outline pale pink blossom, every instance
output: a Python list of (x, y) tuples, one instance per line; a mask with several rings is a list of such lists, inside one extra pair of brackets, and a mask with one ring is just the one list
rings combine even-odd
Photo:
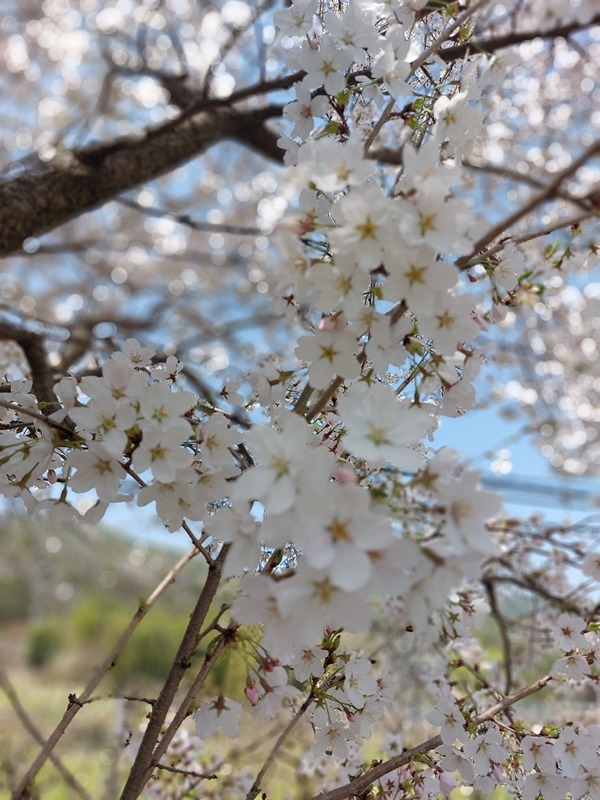
[(559, 615), (553, 628), (553, 633), (555, 641), (562, 650), (568, 651), (577, 648), (584, 650), (588, 648), (588, 643), (583, 633), (586, 627), (585, 621), (581, 618), (573, 614), (564, 613)]
[(555, 756), (553, 750), (552, 742), (548, 739), (538, 736), (525, 736), (521, 741), (521, 749), (524, 769), (529, 771), (537, 767), (541, 772), (552, 773), (555, 769)]
[(402, 469), (417, 470), (424, 464), (423, 456), (407, 445), (416, 445), (436, 423), (423, 409), (413, 408), (397, 399), (392, 390), (380, 384), (373, 384), (368, 392), (352, 389), (338, 401), (338, 412), (345, 427), (344, 445), (352, 454), (378, 465), (388, 462)]
[(180, 418), (163, 421), (159, 424), (155, 422), (150, 423), (144, 427), (142, 441), (133, 454), (133, 464), (138, 473), (143, 473), (146, 469), (151, 469), (154, 476), (157, 480), (167, 483), (174, 480), (178, 469), (188, 467), (193, 462), (193, 453), (188, 449), (182, 446), (186, 440), (191, 438), (193, 434), (192, 426), (186, 421)]
[(368, 697), (376, 693), (377, 689), (377, 684), (371, 673), (371, 665), (368, 659), (355, 655), (344, 665), (344, 682), (343, 687), (345, 693), (352, 705), (359, 709), (363, 708)]
[(575, 654), (571, 654), (555, 661), (550, 673), (553, 677), (557, 678), (561, 676), (575, 681), (583, 681), (590, 672), (590, 668), (586, 660), (583, 656)]
[(302, 649), (294, 669), (294, 673), (297, 680), (302, 682), (313, 676), (319, 678), (324, 672), (323, 662), (328, 654), (327, 650), (315, 646), (311, 648)]
[(377, 187), (370, 185), (359, 191), (354, 190), (337, 201), (332, 211), (339, 227), (331, 231), (329, 237), (335, 254), (339, 253), (344, 257), (352, 257), (362, 269), (369, 271), (379, 266), (384, 260), (386, 251), (393, 247), (398, 235), (394, 219), (394, 208), (391, 200), (385, 197)]
[(67, 461), (67, 466), (75, 470), (74, 474), (69, 477), (69, 486), (76, 492), (83, 492), (95, 489), (100, 500), (113, 501), (118, 491), (119, 486), (125, 475), (124, 471), (118, 459), (99, 443), (92, 442), (84, 449), (76, 449), (70, 455)]
[(230, 738), (236, 738), (239, 734), (239, 724), (238, 719), (242, 711), (242, 706), (236, 701), (219, 694), (206, 702), (192, 715), (196, 723), (195, 734), (202, 739), (210, 738), (217, 730), (221, 730)]
[(309, 89), (315, 89), (323, 87), (328, 95), (335, 95), (341, 92), (346, 86), (346, 80), (343, 73), (348, 70), (352, 62), (352, 54), (344, 50), (339, 49), (330, 35), (326, 34), (321, 37), (318, 48), (314, 48), (305, 40), (295, 52), (295, 59), (298, 68), (305, 70), (306, 74), (303, 81)]
[(444, 744), (452, 746), (457, 739), (463, 742), (467, 741), (467, 736), (465, 722), (462, 714), (454, 697), (449, 693), (445, 693), (440, 695), (435, 708), (427, 716), (428, 721), (441, 728), (440, 735)]
[(325, 389), (333, 380), (337, 376), (347, 378), (352, 378), (358, 374), (360, 367), (355, 355), (358, 345), (355, 335), (349, 330), (341, 331), (318, 331), (314, 334), (300, 337), (296, 350), (296, 355), (301, 361), (310, 362), (309, 372), (311, 385), (316, 388)]

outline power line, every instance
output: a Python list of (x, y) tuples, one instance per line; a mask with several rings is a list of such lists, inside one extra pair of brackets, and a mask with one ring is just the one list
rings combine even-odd
[(582, 510), (588, 509), (600, 499), (600, 487), (595, 490), (581, 486), (573, 487), (553, 482), (544, 482), (531, 478), (516, 476), (507, 477), (488, 474), (482, 477), (482, 483), (487, 488), (501, 492), (512, 502), (525, 505), (535, 505), (537, 501), (554, 506)]

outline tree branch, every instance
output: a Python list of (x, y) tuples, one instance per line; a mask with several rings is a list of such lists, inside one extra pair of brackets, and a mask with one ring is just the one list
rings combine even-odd
[[(494, 175), (507, 180), (512, 181), (521, 182), (538, 189), (544, 189), (546, 184), (541, 178), (538, 178), (528, 172), (523, 173), (503, 165), (499, 165), (483, 162), (477, 162), (471, 159), (463, 161), (462, 165), (468, 169)], [(589, 197), (579, 197), (559, 188), (556, 192), (556, 196), (584, 210), (588, 210), (594, 205)]]
[(29, 366), (32, 383), (32, 390), (46, 415), (58, 410), (59, 406), (53, 388), (55, 380), (52, 370), (48, 364), (43, 335), (19, 327), (2, 320), (0, 324), (0, 338), (12, 340), (20, 346), (24, 353)]
[[(135, 759), (121, 796), (121, 800), (136, 800), (144, 789), (155, 760), (154, 750), (161, 733), (161, 729), (179, 686), (187, 670), (191, 665), (191, 660), (197, 647), (198, 635), (219, 586), (222, 568), (228, 548), (224, 547), (215, 561), (210, 565), (205, 582), (182, 639), (161, 692), (152, 709), (151, 715)], [(156, 761), (160, 758), (157, 751)]]
[[(344, 785), (330, 791), (315, 796), (310, 800), (344, 800), (350, 797), (359, 795), (377, 780), (387, 774), (409, 763), (414, 757), (428, 752), (441, 746), (442, 742), (441, 736), (437, 735), (409, 750), (404, 751), (398, 755), (372, 768), (359, 777)], [(537, 681), (506, 697), (480, 714), (475, 716), (471, 721), (476, 725), (491, 719), (501, 712), (528, 696), (538, 692), (546, 686), (552, 678), (548, 674)]]
[(587, 25), (575, 22), (555, 27), (542, 32), (537, 30), (518, 32), (512, 32), (505, 35), (486, 39), (474, 39), (459, 45), (450, 46), (439, 51), (439, 56), (446, 62), (452, 62), (471, 55), (479, 55), (492, 54), (501, 49), (535, 39), (545, 39), (566, 38), (572, 34), (600, 23), (600, 13), (597, 13)]
[(260, 790), (261, 783), (266, 773), (275, 759), (279, 751), (285, 742), (288, 736), (310, 706), (314, 700), (312, 692), (296, 711), (276, 740), (268, 755), (258, 773), (251, 787), (246, 796), (246, 800), (255, 800)]
[(542, 191), (534, 195), (520, 207), (498, 223), (474, 244), (472, 252), (468, 256), (460, 257), (455, 264), (461, 269), (467, 269), (478, 260), (477, 256), (482, 252), (484, 248), (502, 234), (506, 232), (515, 224), (546, 202), (555, 198), (563, 182), (573, 175), (591, 158), (600, 153), (600, 138), (587, 148), (570, 164), (564, 169), (556, 174), (552, 180), (546, 185)]
[(41, 235), (139, 185), (169, 172), (221, 141), (232, 138), (275, 160), (282, 161), (283, 152), (277, 147), (277, 136), (266, 128), (265, 121), (281, 115), (283, 109), (275, 104), (258, 109), (241, 110), (225, 107), (199, 112), (188, 118), (182, 117), (148, 131), (143, 138), (133, 136), (116, 139), (111, 142), (60, 152), (49, 163), (39, 163), (22, 174), (0, 183), (0, 257), (18, 252), (27, 238)]
[[(44, 746), (45, 740), (21, 703), (5, 671), (0, 666), (0, 687), (3, 691), (20, 721), (25, 729), (40, 746)], [(87, 791), (67, 768), (59, 757), (52, 752), (49, 757), (50, 761), (56, 768), (66, 783), (77, 795), (85, 800), (91, 800), (89, 793)]]
[(173, 717), (152, 754), (152, 761), (146, 777), (146, 782), (150, 777), (153, 770), (167, 750), (169, 745), (190, 712), (192, 705), (195, 701), (198, 693), (203, 686), (212, 668), (231, 639), (229, 635), (221, 635), (213, 641), (208, 650), (203, 663), (196, 677), (187, 692), (179, 708)]
[(47, 740), (41, 752), (28, 770), (12, 795), (10, 800), (27, 800), (31, 783), (41, 768), (52, 753), (58, 742), (75, 716), (91, 696), (95, 689), (107, 673), (115, 666), (117, 659), (123, 648), (141, 621), (167, 588), (175, 582), (177, 576), (181, 571), (199, 552), (196, 548), (191, 548), (177, 563), (170, 571), (152, 593), (145, 603), (142, 603), (117, 641), (106, 657), (94, 672), (89, 682), (80, 695), (73, 699), (69, 698), (69, 704), (61, 720)]

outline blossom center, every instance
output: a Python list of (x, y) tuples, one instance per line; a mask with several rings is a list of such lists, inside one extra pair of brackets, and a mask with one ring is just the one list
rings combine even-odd
[(367, 216), (366, 221), (356, 226), (356, 230), (360, 233), (361, 240), (369, 238), (375, 238), (376, 226), (374, 222), (372, 221), (370, 216)]
[(410, 284), (412, 285), (416, 283), (421, 284), (425, 283), (423, 276), (426, 271), (426, 267), (418, 267), (415, 265), (411, 265), (410, 269), (406, 272), (406, 276)]
[(388, 434), (387, 429), (382, 426), (370, 426), (369, 432), (367, 438), (376, 445), (391, 444)]
[(450, 507), (450, 516), (455, 524), (459, 524), (462, 520), (471, 516), (472, 514), (472, 508), (470, 503), (465, 500), (455, 500)]
[(348, 532), (348, 523), (335, 518), (327, 528), (335, 541), (349, 541), (351, 538)]

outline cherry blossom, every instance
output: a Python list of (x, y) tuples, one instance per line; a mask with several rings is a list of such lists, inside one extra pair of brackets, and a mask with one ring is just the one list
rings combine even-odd
[(265, 426), (256, 426), (246, 436), (246, 441), (258, 463), (253, 469), (245, 471), (235, 484), (231, 495), (236, 499), (260, 500), (272, 514), (280, 514), (291, 509), (301, 489), (300, 475), (308, 467), (323, 480), (327, 480), (331, 473), (332, 465), (325, 453), (307, 448), (311, 441), (310, 433), (305, 423), (298, 417), (288, 412), (280, 416), (280, 432)]
[(295, 677), (299, 681), (306, 681), (310, 676), (319, 677), (323, 674), (323, 660), (327, 655), (327, 651), (319, 647), (314, 647), (303, 650), (294, 670)]
[(586, 627), (584, 621), (571, 614), (561, 614), (556, 621), (554, 631), (555, 640), (560, 648), (566, 651), (576, 648), (586, 649), (588, 643), (581, 631)]
[(350, 66), (352, 62), (352, 54), (346, 50), (339, 49), (330, 35), (326, 34), (321, 37), (320, 43), (315, 46), (305, 40), (296, 53), (297, 67), (306, 71), (306, 75), (303, 81), (309, 89), (314, 89), (322, 86), (329, 95), (336, 95), (345, 88), (346, 80), (343, 74)]
[[(345, 143), (326, 138), (312, 139), (303, 144), (299, 152), (297, 161), (300, 174), (303, 181), (308, 180), (323, 192), (337, 192), (349, 186), (362, 186), (370, 177), (372, 170), (370, 165), (363, 155), (363, 144), (359, 137), (352, 136)], [(315, 216), (313, 221), (318, 222)], [(332, 210), (327, 206), (327, 211)]]
[(532, 770), (536, 767), (543, 772), (552, 773), (555, 769), (555, 756), (552, 742), (544, 737), (534, 736), (525, 736), (521, 742), (521, 749), (524, 768), (528, 771)]
[(482, 776), (487, 775), (493, 763), (502, 763), (508, 758), (509, 754), (508, 750), (503, 746), (501, 734), (495, 728), (486, 733), (468, 740), (464, 742), (463, 750), (464, 754), (474, 766), (477, 773)]
[(181, 447), (184, 442), (192, 436), (192, 428), (184, 419), (173, 419), (163, 424), (153, 423), (145, 427), (141, 444), (136, 449), (133, 456), (133, 463), (137, 471), (142, 473), (147, 469), (151, 469), (156, 479), (165, 482), (172, 481), (175, 477), (178, 469), (189, 466), (193, 460), (193, 453)]
[[(346, 430), (344, 442), (352, 453), (375, 464), (390, 463), (403, 469), (417, 469), (424, 464), (422, 456), (405, 445), (416, 444), (436, 424), (422, 409), (414, 408), (397, 400), (390, 390), (381, 385), (373, 385), (368, 393), (363, 391), (358, 387), (349, 391), (339, 402), (339, 411)], [(376, 398), (378, 410), (377, 418), (372, 419), (365, 412), (365, 402), (367, 398)]]
[(440, 735), (444, 744), (451, 746), (455, 744), (456, 740), (465, 742), (467, 739), (464, 720), (456, 701), (448, 692), (439, 696), (434, 710), (428, 714), (427, 718), (432, 724), (441, 727)]
[(313, 117), (321, 117), (326, 114), (328, 107), (328, 99), (322, 95), (312, 98), (311, 93), (307, 87), (301, 83), (297, 83), (294, 88), (296, 93), (297, 100), (287, 105), (284, 111), (284, 116), (295, 125), (290, 135), (304, 138), (308, 136), (313, 128)]
[(195, 731), (197, 736), (203, 739), (210, 738), (217, 730), (221, 730), (231, 738), (236, 738), (239, 734), (239, 725), (238, 718), (242, 710), (241, 704), (220, 694), (205, 702), (194, 714), (196, 725)]
[(317, 12), (318, 8), (318, 3), (314, 0), (295, 0), (287, 9), (278, 10), (275, 14), (275, 22), (279, 30), (287, 36), (301, 36), (309, 32), (313, 25), (313, 19)]
[(91, 442), (85, 450), (81, 449), (73, 450), (67, 461), (68, 467), (76, 471), (69, 478), (69, 485), (74, 492), (83, 492), (94, 489), (101, 500), (110, 501), (114, 500), (125, 474), (118, 459), (99, 443)]
[(394, 208), (376, 187), (367, 186), (363, 191), (350, 193), (341, 198), (335, 205), (333, 212), (340, 226), (329, 234), (335, 252), (347, 257), (351, 254), (361, 268), (369, 270), (377, 267), (383, 259), (385, 250), (391, 248), (395, 232), (392, 224)]
[(309, 373), (311, 383), (317, 388), (326, 388), (331, 381), (333, 376), (351, 378), (357, 375), (359, 371), (359, 365), (355, 356), (355, 352), (358, 346), (355, 335), (349, 330), (321, 330), (312, 335), (300, 337), (296, 350), (296, 354), (299, 359), (310, 363)]

